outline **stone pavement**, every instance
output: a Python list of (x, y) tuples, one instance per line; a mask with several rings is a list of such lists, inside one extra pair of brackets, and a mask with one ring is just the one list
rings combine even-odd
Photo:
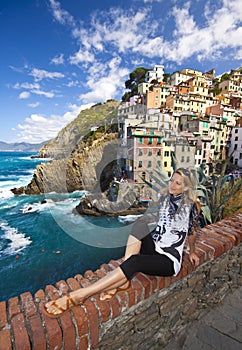
[(242, 286), (226, 296), (222, 303), (213, 308), (199, 320), (194, 322), (189, 329), (185, 337), (181, 337), (175, 340), (164, 348), (162, 350), (242, 350)]

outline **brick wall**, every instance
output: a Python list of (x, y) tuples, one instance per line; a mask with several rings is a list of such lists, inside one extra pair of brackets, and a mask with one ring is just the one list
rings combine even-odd
[(177, 334), (182, 334), (193, 320), (199, 317), (212, 305), (221, 301), (226, 294), (241, 284), (241, 267), (242, 213), (199, 230), (197, 249), (200, 260), (200, 265), (195, 271), (189, 262), (187, 254), (185, 252), (182, 269), (177, 277), (152, 277), (140, 273), (132, 280), (131, 287), (128, 291), (119, 292), (111, 301), (100, 301), (98, 295), (89, 299), (81, 306), (75, 307), (57, 319), (51, 319), (42, 313), (44, 303), (50, 299), (55, 299), (69, 291), (85, 286), (106, 274), (119, 265), (120, 261), (111, 261), (107, 264), (103, 264), (96, 272), (88, 271), (83, 275), (77, 275), (73, 278), (57, 282), (54, 286), (50, 285), (46, 286), (45, 290), (39, 290), (33, 295), (27, 292), (0, 303), (0, 350), (23, 350), (27, 349), (42, 350), (47, 349), (82, 350), (94, 348), (102, 350), (139, 349), (161, 349)]

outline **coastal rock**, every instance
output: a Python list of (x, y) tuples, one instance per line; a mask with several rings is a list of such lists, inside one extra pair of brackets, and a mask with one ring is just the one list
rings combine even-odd
[(21, 194), (36, 195), (53, 192), (60, 193), (70, 193), (79, 190), (85, 190), (95, 193), (105, 191), (112, 179), (116, 162), (112, 161), (117, 157), (117, 133), (111, 133), (107, 135), (104, 135), (95, 141), (88, 147), (81, 141), (76, 147), (69, 158), (53, 160), (49, 162), (38, 165), (31, 181), (27, 186), (12, 189), (12, 192), (17, 195)]
[(107, 216), (112, 217), (117, 216), (136, 215), (143, 214), (147, 209), (147, 205), (138, 201), (137, 194), (134, 192), (133, 185), (128, 183), (122, 183), (119, 187), (117, 201), (112, 201), (108, 199), (108, 192), (103, 194), (88, 194), (83, 196), (79, 204), (74, 211), (81, 215), (102, 216)]

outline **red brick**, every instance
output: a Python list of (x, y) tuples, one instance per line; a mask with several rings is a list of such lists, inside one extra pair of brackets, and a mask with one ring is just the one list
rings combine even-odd
[(22, 313), (19, 314), (14, 316), (13, 317), (11, 321), (14, 338), (15, 348), (17, 350), (29, 350), (31, 349), (30, 342), (27, 330), (26, 331), (26, 326), (24, 321), (24, 317)]
[(86, 278), (85, 278), (81, 275), (79, 274), (78, 273), (75, 277), (76, 281), (77, 280), (81, 287), (85, 287), (91, 284), (90, 283)]
[(172, 283), (172, 277), (168, 276), (169, 277), (164, 277), (165, 288), (168, 288)]
[(103, 323), (108, 321), (110, 316), (111, 311), (110, 306), (110, 304), (105, 301), (100, 300), (100, 298), (98, 297), (96, 297), (96, 302), (100, 310), (102, 321)]
[(112, 319), (113, 319), (120, 315), (121, 312), (120, 307), (120, 306), (117, 299), (115, 297), (113, 298), (109, 301), (112, 312)]
[(45, 300), (45, 294), (43, 290), (38, 290), (35, 294), (34, 299), (35, 297), (35, 302), (38, 303), (42, 300)]
[(8, 301), (8, 310), (10, 318), (11, 318), (16, 315), (20, 313), (21, 311), (21, 309), (19, 303), (18, 297), (13, 297), (15, 298), (10, 298)]
[(26, 316), (28, 318), (36, 314), (37, 311), (31, 293), (27, 292), (20, 295), (20, 297), (22, 302), (22, 306), (24, 311), (24, 313)]
[(62, 332), (63, 330), (64, 345), (64, 349), (73, 350), (77, 349), (76, 348), (76, 336), (75, 329), (73, 323), (71, 319), (71, 316), (69, 312), (65, 313), (60, 317)]
[(144, 289), (144, 297), (145, 299), (149, 297), (150, 295), (150, 282), (147, 277), (143, 274), (142, 273), (138, 273), (136, 276), (136, 277), (141, 283)]
[(214, 257), (214, 249), (211, 247), (212, 246), (207, 244), (206, 239), (204, 240), (202, 240), (196, 243), (196, 248), (197, 248), (204, 253), (204, 256), (202, 261), (200, 262), (202, 263), (213, 259)]
[(80, 339), (78, 350), (85, 350), (90, 348), (88, 342), (88, 336), (82, 336)]
[(67, 284), (68, 284), (71, 290), (75, 290), (80, 289), (80, 285), (75, 278), (68, 278), (67, 280)]
[(111, 271), (113, 270), (111, 266), (107, 264), (102, 264), (100, 268), (103, 272), (104, 270), (105, 275), (106, 274)]
[(106, 272), (105, 274), (101, 269), (97, 269), (99, 270), (96, 270), (96, 273), (99, 278), (101, 278), (105, 276), (106, 276)]
[(45, 288), (45, 290), (48, 296), (49, 296), (51, 300), (55, 300), (59, 298), (60, 297), (60, 293), (55, 287), (51, 285), (47, 285)]
[(147, 275), (146, 277), (147, 277), (150, 282), (151, 286), (151, 292), (154, 293), (157, 289), (157, 280), (156, 276)]
[(164, 277), (158, 277), (158, 289), (160, 290), (165, 288), (165, 284)]
[(136, 304), (140, 302), (142, 299), (143, 301), (143, 296), (142, 298), (143, 292), (143, 287), (141, 283), (136, 279), (136, 278), (132, 280), (132, 287), (135, 291), (135, 299), (136, 297), (135, 302)]
[(128, 295), (128, 307), (130, 307), (134, 305), (135, 305), (136, 301), (136, 294), (134, 289), (129, 288), (125, 293), (129, 294)]
[(67, 293), (68, 293), (69, 289), (68, 284), (63, 280), (62, 280), (56, 283), (57, 290), (58, 289), (60, 291), (61, 295), (63, 295)]
[(79, 307), (73, 307), (71, 311), (75, 320), (77, 326), (79, 338), (80, 337), (87, 334), (88, 334), (88, 319), (84, 310), (83, 307), (77, 306)]
[(118, 299), (118, 300), (121, 310), (122, 312), (122, 310), (126, 310), (128, 305), (128, 293), (125, 291), (121, 291), (119, 292), (114, 296)]
[(39, 315), (37, 314), (36, 314), (29, 319), (29, 323), (31, 334), (32, 344), (32, 348), (35, 350), (46, 350), (47, 348), (45, 333), (44, 332), (41, 319)]
[(88, 315), (89, 323), (89, 327), (90, 341), (91, 347), (95, 347), (98, 344), (99, 340), (99, 318), (98, 311), (95, 305), (92, 301), (86, 299), (85, 306)]
[(216, 239), (212, 237), (207, 237), (205, 241), (206, 242), (211, 246), (213, 247), (215, 251), (214, 253), (214, 257), (215, 259), (222, 255), (226, 250), (225, 249), (222, 243), (220, 242)]
[(237, 221), (239, 220), (233, 220), (233, 217), (229, 218), (231, 219), (225, 219), (221, 221), (216, 223), (216, 227), (221, 228), (221, 233), (224, 234), (228, 234), (235, 244), (236, 245), (240, 243), (242, 239), (242, 225)]
[(6, 306), (6, 302), (2, 301), (4, 302), (0, 302), (0, 328), (3, 328), (7, 323), (7, 317)]
[(188, 253), (187, 255), (186, 253), (183, 257), (183, 261), (186, 265), (187, 270), (187, 274), (191, 273), (194, 269), (189, 259)]
[(181, 269), (178, 275), (179, 275), (180, 278), (182, 278), (186, 276), (187, 276), (188, 272), (188, 266), (187, 262), (184, 257), (183, 255), (183, 260)]
[(42, 314), (44, 321), (48, 339), (50, 350), (54, 349), (57, 350), (62, 348), (62, 333), (58, 323), (57, 318), (51, 318), (47, 315), (41, 311), (43, 310), (43, 304), (40, 304), (40, 312), (42, 312)]
[(113, 260), (112, 260), (108, 263), (110, 264), (115, 268), (119, 267), (121, 265), (117, 262), (119, 261)]
[(93, 283), (93, 282), (97, 280), (98, 278), (97, 274), (95, 273), (91, 270), (87, 270), (84, 275), (85, 278), (89, 280), (89, 281)]
[(0, 331), (0, 350), (10, 350), (12, 349), (11, 340), (11, 334), (9, 329), (5, 329)]

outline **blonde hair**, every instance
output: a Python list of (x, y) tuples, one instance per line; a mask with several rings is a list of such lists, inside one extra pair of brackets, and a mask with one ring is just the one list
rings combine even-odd
[[(196, 187), (196, 183), (193, 175), (191, 171), (185, 168), (178, 168), (177, 171), (176, 169), (172, 175), (172, 178), (174, 174), (178, 174), (182, 177), (183, 181), (184, 188), (183, 193), (184, 199), (184, 203), (187, 204), (190, 202), (194, 202), (196, 204), (199, 214), (201, 209), (201, 204), (198, 198), (194, 192), (194, 191)], [(164, 194), (168, 194), (169, 190), (167, 186), (161, 193)]]

